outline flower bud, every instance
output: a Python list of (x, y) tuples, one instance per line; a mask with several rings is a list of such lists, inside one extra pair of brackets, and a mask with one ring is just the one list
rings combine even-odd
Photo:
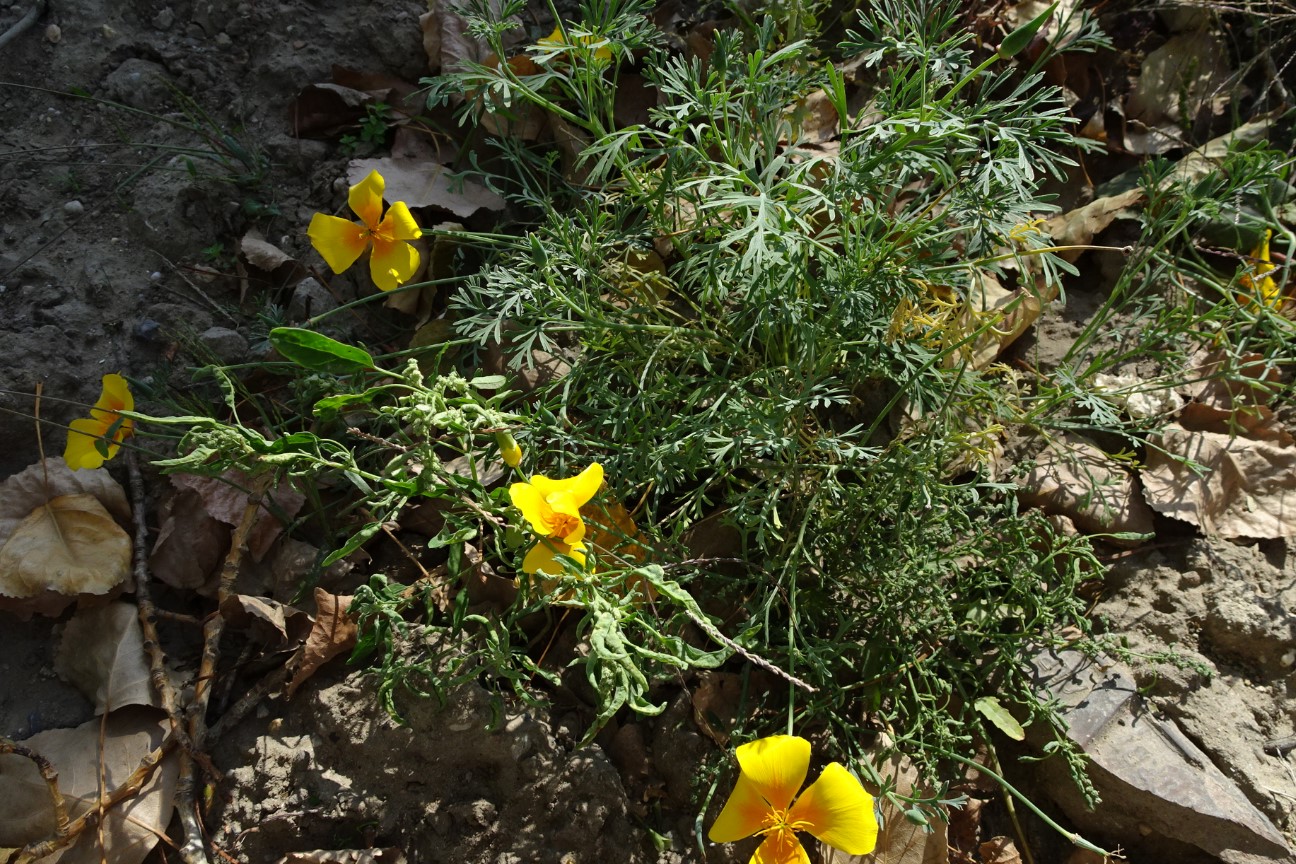
[(1050, 7), (1029, 22), (1020, 26), (1009, 34), (1002, 42), (997, 53), (1000, 58), (1010, 58), (1028, 46), (1038, 31), (1051, 19), (1060, 3), (1054, 2)]
[(506, 431), (496, 432), (496, 441), (500, 451), (501, 458), (508, 467), (517, 468), (521, 462), (522, 454), (522, 449), (510, 433)]

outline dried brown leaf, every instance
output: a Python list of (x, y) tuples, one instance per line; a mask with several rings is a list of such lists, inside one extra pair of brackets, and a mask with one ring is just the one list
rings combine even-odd
[(95, 496), (119, 524), (127, 528), (132, 524), (131, 510), (123, 488), (104, 468), (72, 470), (61, 457), (50, 457), (45, 460), (45, 468), (38, 462), (0, 483), (0, 545), (4, 544), (18, 524), (38, 506), (55, 497), (83, 493)]
[[(65, 798), (71, 819), (96, 806), (101, 765), (108, 790), (117, 787), (137, 768), (142, 758), (162, 743), (170, 724), (157, 709), (134, 706), (111, 712), (105, 720), (103, 751), (99, 746), (101, 722), (98, 718), (72, 729), (57, 729), (39, 733), (21, 743), (46, 757), (58, 772), (59, 788)], [(102, 849), (97, 831), (86, 831), (61, 856), (42, 859), (42, 864), (100, 864), (102, 859), (117, 864), (139, 864), (151, 850), (171, 819), (178, 767), (174, 756), (162, 762), (138, 795), (105, 812)], [(54, 834), (55, 823), (48, 788), (31, 761), (18, 755), (0, 755), (0, 824), (0, 846), (18, 847)]]
[[(1118, 218), (1133, 218), (1131, 208), (1143, 201), (1145, 195), (1141, 189), (1136, 188), (1118, 194), (1097, 199), (1088, 204), (1052, 218), (1046, 224), (1046, 229), (1058, 246), (1081, 246), (1091, 244), (1095, 238)], [(1062, 258), (1070, 262), (1076, 261), (1085, 250), (1070, 249), (1056, 253)]]
[(334, 595), (317, 586), (314, 593), (317, 610), (315, 621), (302, 651), (302, 657), (286, 690), (288, 698), (323, 665), (333, 658), (348, 652), (355, 646), (358, 634), (355, 622), (346, 613), (353, 597)]
[(1126, 133), (1126, 148), (1135, 153), (1146, 154), (1160, 153), (1184, 147), (1184, 126), (1191, 125), (1200, 111), (1218, 115), (1227, 103), (1226, 85), (1231, 75), (1227, 49), (1220, 38), (1205, 32), (1175, 34), (1165, 44), (1149, 53), (1143, 61), (1139, 77), (1125, 103), (1125, 112), (1131, 123)]
[(136, 606), (119, 602), (97, 608), (79, 610), (66, 625), (55, 658), (55, 670), (62, 678), (75, 686), (94, 704), (96, 715), (130, 705), (160, 706), (150, 683), (150, 672), (145, 653), (143, 635)]
[(116, 522), (95, 496), (83, 493), (57, 497), (35, 508), (16, 528), (0, 550), (0, 596), (19, 598), (36, 597), (48, 589), (71, 598), (79, 594), (104, 595), (124, 581), (130, 573), (132, 544), (129, 536)]
[(242, 594), (231, 594), (222, 602), (220, 608), (228, 626), (235, 629), (249, 631), (257, 641), (270, 646), (278, 646), (285, 643), (301, 641), (312, 627), (309, 617), (303, 611), (270, 599)]
[(154, 577), (166, 584), (179, 589), (203, 590), (210, 587), (217, 578), (217, 570), (229, 547), (232, 532), (230, 527), (210, 514), (200, 494), (192, 489), (181, 489), (163, 506), (161, 526), (148, 563)]
[(996, 836), (987, 841), (980, 844), (979, 849), (982, 861), (986, 864), (1021, 864), (1022, 858), (1011, 838), (1004, 836)]
[[(1123, 466), (1095, 445), (1080, 436), (1060, 435), (1050, 447), (1036, 457), (1035, 466), (1019, 483), (1018, 497), (1025, 505), (1041, 507), (1046, 513), (1067, 516), (1085, 533), (1120, 533), (1150, 534), (1153, 530), (1153, 513), (1138, 492), (1136, 481)], [(1138, 541), (1121, 540), (1116, 542), (1126, 544)]]
[[(172, 475), (172, 482), (178, 489), (191, 489), (199, 494), (209, 515), (230, 526), (238, 526), (248, 503), (248, 494), (245, 490), (253, 485), (242, 472), (232, 470), (217, 478), (182, 474)], [(295, 517), (304, 503), (305, 497), (289, 484), (281, 484), (267, 494), (268, 501), (263, 501), (248, 537), (248, 550), (254, 560), (259, 562), (282, 532), (284, 525), (267, 504), (271, 503), (287, 520)]]
[(402, 201), (412, 208), (433, 207), (465, 219), (482, 210), (499, 211), (504, 209), (504, 200), (481, 184), (472, 180), (452, 181), (447, 167), (434, 161), (387, 157), (376, 159), (357, 159), (350, 162), (347, 169), (348, 183), (354, 185), (376, 169), (386, 181), (384, 197), (389, 201)]
[[(1178, 426), (1169, 426), (1150, 449), (1143, 477), (1145, 499), (1156, 511), (1197, 525), (1205, 534), (1233, 538), (1275, 538), (1296, 536), (1296, 446), (1202, 431), (1193, 432)], [(1204, 476), (1161, 450), (1187, 458), (1208, 470)]]

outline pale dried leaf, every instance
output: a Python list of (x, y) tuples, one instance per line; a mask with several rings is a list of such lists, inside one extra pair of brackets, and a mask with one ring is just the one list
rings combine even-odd
[(375, 169), (382, 175), (386, 184), (384, 196), (388, 202), (403, 202), (411, 208), (434, 207), (451, 213), (460, 218), (468, 218), (480, 210), (499, 211), (505, 208), (504, 200), (481, 184), (470, 179), (452, 181), (447, 167), (436, 161), (389, 158), (351, 160), (347, 169), (348, 182), (354, 185)]
[(20, 522), (38, 506), (55, 497), (84, 493), (95, 496), (119, 524), (126, 528), (131, 525), (131, 509), (123, 489), (105, 468), (72, 470), (61, 457), (48, 457), (45, 461), (45, 470), (39, 461), (0, 483), (0, 546), (6, 541)]
[[(142, 758), (162, 743), (170, 724), (158, 710), (136, 706), (109, 713), (105, 722), (103, 753), (99, 748), (101, 720), (95, 719), (73, 729), (57, 729), (39, 733), (21, 743), (46, 757), (58, 772), (59, 788), (65, 798), (71, 819), (90, 809), (97, 802), (99, 774), (102, 763), (107, 789), (118, 787), (137, 768)], [(106, 812), (101, 849), (97, 831), (89, 830), (60, 855), (42, 859), (42, 864), (100, 864), (102, 859), (117, 864), (138, 864), (147, 856), (171, 819), (178, 766), (174, 755), (161, 764), (137, 796)], [(21, 756), (0, 754), (0, 818), (0, 846), (21, 846), (54, 833), (54, 817), (47, 786), (32, 763)]]
[[(1119, 533), (1150, 534), (1153, 530), (1153, 513), (1138, 492), (1135, 480), (1121, 465), (1092, 443), (1079, 436), (1061, 434), (1050, 447), (1036, 457), (1035, 466), (1019, 483), (1019, 499), (1028, 506), (1040, 506), (1046, 513), (1067, 516), (1084, 532), (1106, 534)], [(1113, 542), (1129, 543), (1138, 541), (1122, 539)]]
[(1243, 435), (1285, 446), (1294, 443), (1291, 434), (1277, 422), (1273, 411), (1268, 404), (1274, 388), (1280, 381), (1280, 372), (1260, 353), (1247, 353), (1239, 357), (1230, 357), (1222, 351), (1202, 349), (1190, 359), (1187, 379), (1196, 382), (1191, 392), (1193, 401), (1187, 405), (1180, 417), (1180, 425), (1189, 430)]
[(240, 241), (240, 251), (247, 263), (258, 269), (267, 272), (272, 272), (278, 269), (282, 265), (293, 261), (292, 257), (264, 239), (258, 231), (248, 231)]
[[(236, 526), (241, 523), (248, 501), (248, 494), (244, 490), (253, 485), (242, 472), (232, 470), (217, 478), (183, 474), (171, 475), (172, 484), (181, 489), (192, 489), (200, 495), (209, 514), (227, 525)], [(268, 492), (263, 501), (248, 537), (248, 550), (254, 560), (259, 562), (282, 532), (284, 525), (266, 504), (270, 503), (289, 520), (295, 517), (304, 503), (305, 497), (290, 485), (285, 483)]]
[[(1052, 218), (1046, 224), (1046, 229), (1058, 246), (1081, 246), (1091, 244), (1096, 236), (1119, 218), (1132, 218), (1132, 208), (1145, 198), (1142, 189), (1136, 188), (1115, 195), (1096, 199), (1088, 204)], [(1073, 263), (1085, 250), (1069, 249), (1056, 253), (1063, 259)]]
[(980, 370), (994, 362), (1003, 351), (1017, 340), (1040, 315), (1044, 301), (1051, 300), (1056, 294), (1056, 288), (1044, 296), (1024, 287), (1009, 291), (1005, 289), (996, 276), (986, 271), (974, 270), (968, 292), (970, 305), (975, 314), (974, 320), (968, 322), (973, 330), (989, 320), (994, 324), (978, 336), (972, 348), (972, 366)]
[(35, 508), (16, 528), (0, 550), (0, 595), (18, 598), (35, 597), (48, 589), (69, 597), (81, 594), (104, 595), (130, 575), (132, 541), (94, 495), (82, 493), (57, 497)]
[(317, 850), (301, 852), (292, 852), (281, 858), (277, 864), (405, 864), (407, 859), (401, 850), (394, 848), (373, 848), (362, 850)]
[(355, 622), (346, 613), (353, 597), (334, 595), (317, 586), (315, 593), (317, 612), (314, 624), (302, 652), (302, 659), (285, 691), (290, 699), (295, 691), (323, 665), (330, 660), (349, 651), (355, 646), (358, 634)]
[(1223, 88), (1231, 74), (1226, 47), (1218, 37), (1203, 31), (1174, 35), (1162, 46), (1148, 53), (1142, 64), (1139, 78), (1125, 103), (1126, 115), (1154, 128), (1166, 124), (1175, 129), (1185, 120), (1191, 122), (1197, 109), (1208, 102), (1217, 110), (1223, 107)]
[[(1275, 538), (1296, 536), (1296, 446), (1202, 431), (1194, 432), (1171, 425), (1150, 448), (1143, 478), (1145, 499), (1156, 511), (1197, 525), (1205, 534), (1230, 538)], [(1164, 454), (1161, 449), (1187, 458), (1207, 469), (1208, 473), (1201, 477), (1185, 464)]]
[[(473, 38), (467, 33), (468, 21), (458, 12), (462, 0), (426, 0), (429, 11), (420, 16), (419, 21), (429, 68), (433, 72), (440, 71), (444, 74), (469, 71), (472, 64), (485, 64), (495, 56), (486, 40)], [(516, 25), (503, 34), (503, 46), (507, 49), (517, 45), (525, 39), (526, 28), (521, 18), (515, 15), (508, 19)], [(494, 18), (499, 18), (502, 5), (501, 0), (490, 0), (487, 4)]]
[(174, 588), (200, 590), (210, 585), (217, 577), (218, 568), (229, 547), (232, 529), (209, 513), (201, 495), (192, 489), (181, 489), (163, 506), (161, 526), (148, 562), (154, 578)]
[(150, 675), (137, 608), (133, 604), (117, 602), (99, 608), (79, 610), (66, 625), (55, 658), (55, 670), (62, 678), (75, 686), (94, 704), (96, 715), (130, 705), (146, 705), (160, 707), (150, 682)]

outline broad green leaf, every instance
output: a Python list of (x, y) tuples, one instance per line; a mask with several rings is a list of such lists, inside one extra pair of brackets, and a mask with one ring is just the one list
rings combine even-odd
[(372, 356), (362, 349), (342, 343), (316, 332), (300, 328), (280, 327), (270, 330), (269, 340), (278, 352), (292, 362), (311, 370), (335, 374), (347, 374), (376, 369)]
[(1001, 731), (1010, 738), (1017, 741), (1022, 741), (1025, 737), (1025, 731), (1008, 710), (993, 695), (977, 699), (974, 704), (975, 708)]

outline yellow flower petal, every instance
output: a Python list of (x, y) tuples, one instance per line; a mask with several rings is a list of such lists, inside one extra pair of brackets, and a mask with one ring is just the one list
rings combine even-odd
[(420, 258), (418, 251), (408, 243), (402, 240), (387, 241), (376, 236), (373, 239), (373, 249), (370, 261), (371, 276), (376, 286), (384, 291), (389, 291), (410, 280), (418, 269)]
[[(64, 454), (64, 460), (72, 470), (89, 469), (97, 469), (103, 465), (105, 458), (98, 450), (96, 445), (105, 430), (104, 425), (95, 419), (79, 418), (69, 423), (69, 432)], [(118, 449), (116, 444), (109, 444), (109, 459)]]
[(564, 567), (557, 559), (557, 555), (561, 554), (573, 559), (583, 566), (586, 559), (584, 552), (585, 547), (579, 542), (570, 546), (557, 539), (543, 538), (528, 551), (523, 562), (523, 571), (529, 573), (558, 576), (564, 572)]
[(399, 240), (410, 240), (422, 237), (422, 231), (404, 202), (396, 202), (391, 205), (379, 226), (378, 233), (385, 237), (389, 236)]
[(126, 381), (120, 374), (110, 373), (103, 376), (102, 381), (102, 392), (95, 408), (116, 412), (121, 410), (134, 411), (133, 397)]
[(789, 813), (788, 821), (803, 828), (822, 841), (850, 855), (862, 855), (873, 851), (877, 840), (878, 826), (874, 810), (874, 799), (842, 764), (834, 762), (828, 765), (817, 780), (799, 797)]
[(772, 832), (758, 847), (749, 864), (811, 864), (808, 854), (795, 835), (790, 833)]
[(809, 765), (811, 750), (809, 742), (798, 736), (779, 735), (760, 739), (736, 748), (735, 754), (743, 774), (747, 776), (755, 786), (758, 793), (776, 810), (786, 810), (804, 783)]
[(368, 232), (364, 227), (350, 221), (333, 216), (317, 213), (313, 217), (307, 232), (313, 246), (329, 266), (334, 273), (341, 273), (348, 269), (364, 252), (369, 244)]
[(510, 485), (509, 492), (511, 501), (522, 513), (523, 517), (537, 534), (547, 537), (553, 533), (554, 527), (552, 516), (553, 511), (547, 504), (537, 488), (532, 483), (518, 482)]
[(349, 189), (348, 202), (353, 212), (358, 216), (365, 227), (372, 231), (378, 229), (382, 215), (382, 202), (385, 183), (383, 178), (376, 170), (372, 170), (364, 179)]
[(756, 833), (765, 827), (765, 820), (771, 813), (770, 807), (753, 782), (744, 774), (740, 774), (732, 792), (708, 833), (710, 841), (722, 843), (735, 842)]
[(580, 518), (579, 509), (597, 493), (603, 482), (604, 473), (601, 464), (593, 463), (575, 477), (557, 480), (540, 475), (532, 476), (531, 482), (555, 512)]

